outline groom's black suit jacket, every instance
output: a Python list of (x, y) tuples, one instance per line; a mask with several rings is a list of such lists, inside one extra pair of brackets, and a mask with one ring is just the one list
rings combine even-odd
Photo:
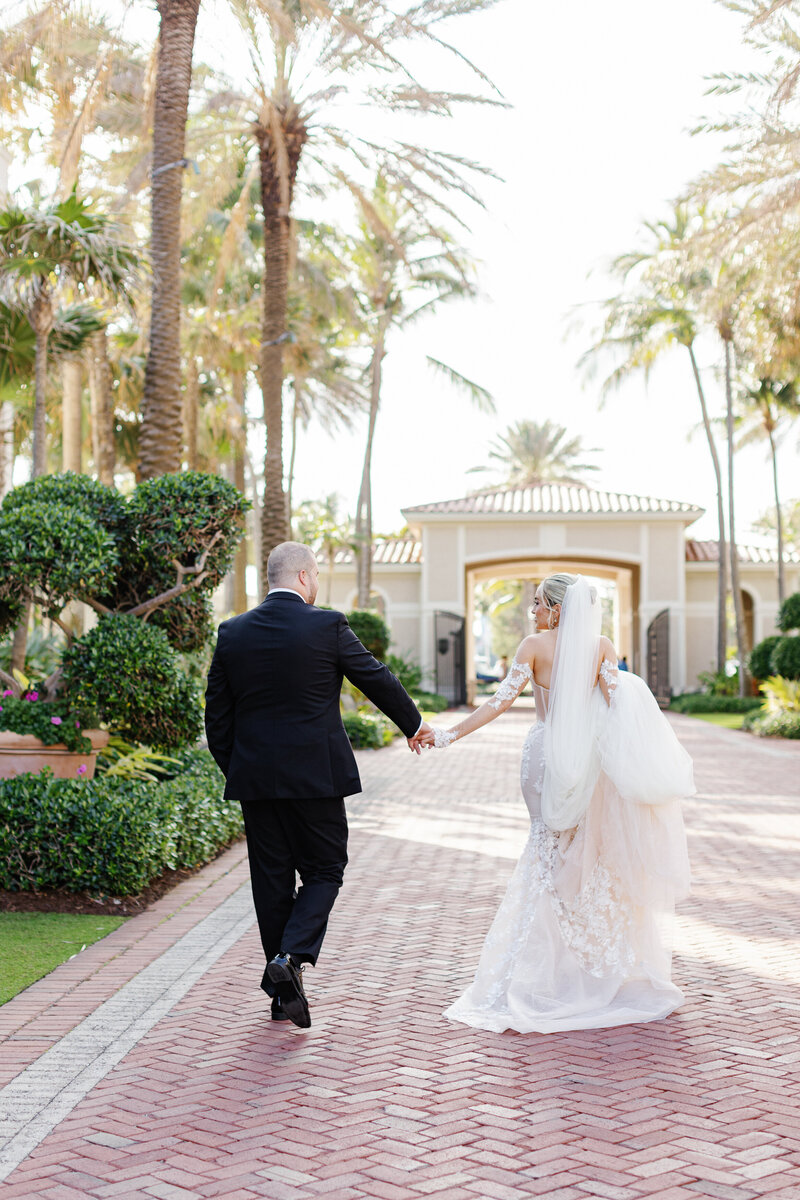
[(253, 610), (222, 623), (208, 678), (205, 720), (209, 749), (226, 777), (226, 795), (245, 803), (259, 800), (345, 796), (362, 790), (355, 759), (340, 716), (340, 692), (344, 675), (411, 738), (422, 722), (418, 710), (395, 676), (362, 645), (341, 613), (307, 605), (299, 594), (280, 591), (271, 593)]

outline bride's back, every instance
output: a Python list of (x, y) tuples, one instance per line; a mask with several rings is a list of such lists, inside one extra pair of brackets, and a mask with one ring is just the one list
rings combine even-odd
[(523, 644), (530, 653), (529, 661), (533, 674), (534, 683), (546, 689), (550, 688), (557, 637), (556, 629), (542, 631), (528, 637)]

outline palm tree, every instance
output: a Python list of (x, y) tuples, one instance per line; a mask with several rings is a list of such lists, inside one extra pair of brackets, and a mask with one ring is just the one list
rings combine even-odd
[[(252, 130), (258, 149), (264, 240), (263, 316), (260, 374), (267, 439), (262, 517), (262, 558), (289, 533), (284, 480), (282, 406), (285, 349), (290, 336), (287, 324), (291, 239), (290, 229), (295, 188), (300, 178), (317, 196), (342, 187), (367, 204), (359, 179), (379, 161), (389, 183), (408, 192), (409, 202), (423, 207), (434, 191), (442, 195), (457, 190), (473, 201), (478, 199), (470, 176), (481, 169), (464, 159), (385, 137), (361, 136), (352, 128), (352, 114), (360, 106), (392, 112), (416, 112), (447, 116), (456, 104), (467, 102), (498, 103), (493, 97), (425, 88), (401, 61), (400, 53), (414, 41), (451, 56), (472, 69), (485, 85), (487, 79), (440, 35), (442, 20), (492, 6), (494, 0), (428, 0), (395, 14), (383, 0), (366, 0), (355, 6), (348, 0), (304, 0), (266, 5), (253, 0), (233, 0), (250, 45), (257, 92)], [(339, 99), (347, 101), (346, 124), (337, 124), (333, 115)]]
[(92, 292), (126, 298), (130, 296), (133, 277), (138, 264), (137, 254), (122, 240), (122, 230), (106, 216), (96, 213), (73, 193), (68, 199), (38, 210), (10, 207), (0, 212), (0, 269), (6, 288), (13, 291), (16, 303), (25, 313), (35, 333), (35, 398), (33, 461), (33, 476), (46, 472), (46, 391), (48, 340), (56, 317), (56, 297), (59, 287), (68, 283), (80, 292)]
[[(503, 482), (511, 486), (523, 487), (536, 486), (548, 483), (586, 486), (585, 473), (599, 469), (596, 465), (579, 461), (583, 455), (597, 453), (594, 449), (586, 450), (580, 436), (568, 438), (567, 429), (550, 421), (521, 420), (508, 428), (489, 449), (489, 457), (498, 464), (503, 476)], [(499, 468), (488, 465), (471, 468), (472, 471), (495, 471)]]
[(744, 413), (741, 423), (743, 429), (737, 445), (741, 447), (764, 438), (768, 443), (775, 503), (775, 529), (777, 536), (778, 558), (778, 598), (781, 605), (786, 597), (784, 553), (784, 522), (779, 489), (777, 451), (781, 434), (789, 416), (796, 418), (800, 411), (800, 380), (795, 378), (781, 384), (770, 378), (759, 378), (743, 393)]
[(153, 130), (151, 181), (151, 230), (150, 253), (153, 277), (148, 356), (146, 362), (139, 447), (141, 479), (180, 470), (182, 454), (182, 407), (180, 359), (181, 201), (183, 169), (188, 165), (185, 155), (186, 130), (194, 39), (200, 0), (156, 0), (160, 18)]
[(708, 271), (687, 256), (687, 244), (698, 222), (686, 205), (677, 205), (671, 220), (644, 225), (654, 244), (646, 251), (622, 255), (615, 261), (614, 270), (626, 285), (632, 273), (639, 273), (635, 284), (604, 303), (605, 319), (600, 339), (583, 357), (582, 362), (591, 364), (608, 351), (622, 359), (603, 383), (603, 395), (607, 394), (635, 372), (642, 371), (646, 378), (664, 353), (677, 346), (685, 350), (689, 359), (715, 479), (717, 499), (718, 553), (717, 671), (725, 671), (727, 648), (727, 554), (723, 480), (719, 456), (695, 349), (701, 321), (699, 306), (702, 294), (709, 284)]
[[(435, 222), (444, 215), (440, 207), (429, 201), (427, 213), (420, 210), (413, 197), (380, 172), (372, 195), (360, 198), (360, 240), (354, 244), (352, 252), (353, 267), (369, 339), (369, 414), (367, 435), (355, 523), (358, 569), (358, 606), (369, 607), (371, 587), (373, 526), (372, 519), (372, 459), (376, 424), (380, 405), (384, 359), (390, 334), (446, 301), (472, 297), (476, 294), (471, 262), (444, 226)], [(494, 401), (487, 390), (429, 355), (428, 364), (465, 392), (482, 411), (494, 411)]]

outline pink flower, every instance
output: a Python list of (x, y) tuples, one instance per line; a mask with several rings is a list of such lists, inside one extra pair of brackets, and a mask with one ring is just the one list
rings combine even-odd
[(13, 691), (10, 689), (6, 689), (2, 692), (2, 696), (5, 697), (9, 696), (13, 696)]
[(61, 724), (63, 720), (59, 717), (52, 717), (51, 719), (51, 723), (57, 726)]
[(75, 723), (76, 728), (80, 728), (80, 721), (76, 720)]
[(26, 699), (33, 702), (38, 700), (38, 692), (33, 691), (27, 694), (25, 698)]
[(77, 769), (77, 776), (81, 776), (85, 775), (87, 771), (87, 766), (84, 764), (80, 764)]

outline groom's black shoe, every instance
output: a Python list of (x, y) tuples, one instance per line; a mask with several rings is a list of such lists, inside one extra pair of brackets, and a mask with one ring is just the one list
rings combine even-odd
[(272, 997), (271, 1006), (271, 1021), (286, 1021), (290, 1019), (288, 1013), (284, 1010), (280, 996), (276, 995)]
[(280, 953), (267, 964), (267, 973), (271, 982), (276, 985), (278, 998), (283, 1011), (294, 1024), (301, 1028), (308, 1028), (311, 1024), (309, 1009), (304, 990), (300, 965), (294, 962), (289, 954)]

